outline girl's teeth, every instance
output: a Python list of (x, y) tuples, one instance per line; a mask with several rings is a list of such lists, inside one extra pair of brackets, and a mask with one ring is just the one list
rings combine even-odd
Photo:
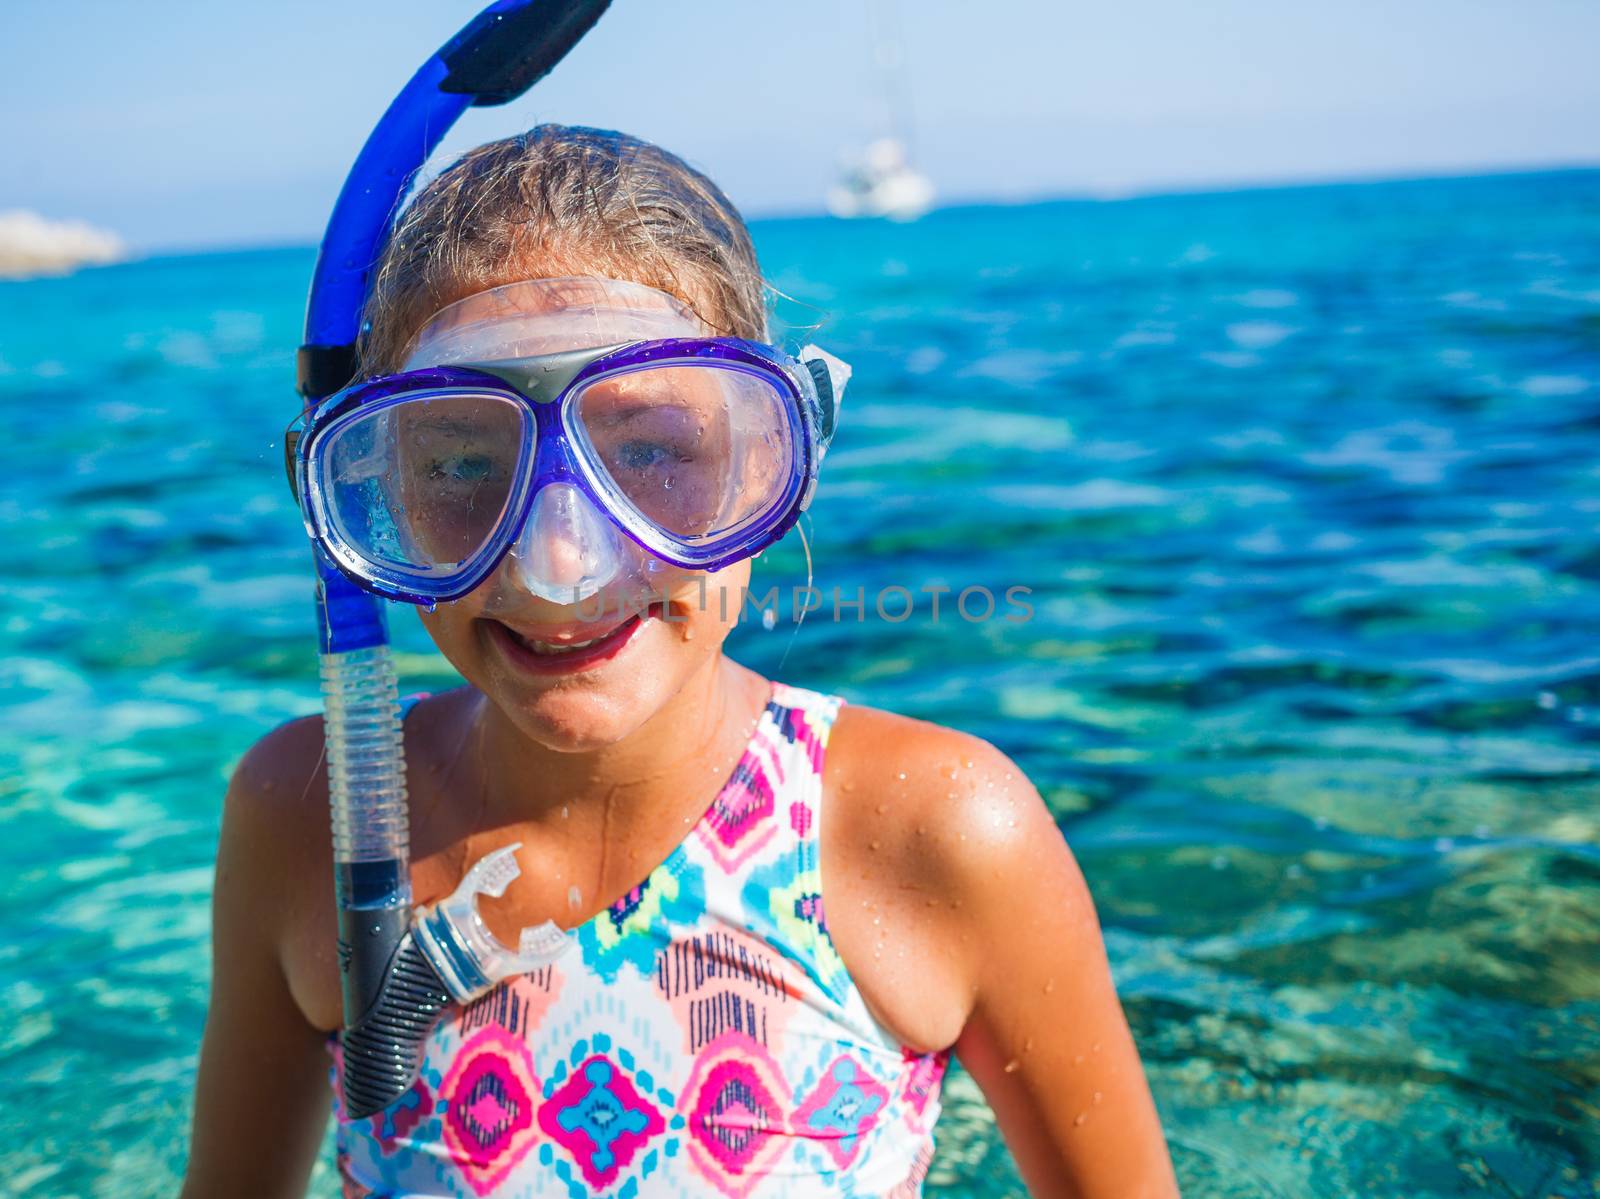
[(546, 655), (557, 655), (589, 647), (604, 639), (608, 634), (585, 641), (561, 644), (547, 643), (519, 636), (518, 640), (525, 646), (537, 654)]

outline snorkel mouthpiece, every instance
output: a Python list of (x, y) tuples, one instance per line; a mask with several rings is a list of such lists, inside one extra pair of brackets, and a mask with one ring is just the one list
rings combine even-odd
[(498, 898), (521, 872), (515, 857), (520, 841), (492, 852), (474, 865), (452, 895), (434, 907), (419, 909), (414, 930), (416, 941), (437, 975), (456, 1001), (465, 1004), (482, 995), (504, 978), (533, 971), (557, 958), (571, 944), (566, 934), (551, 921), (523, 928), (516, 951), (504, 946), (487, 927), (477, 909), (476, 898), (480, 894)]

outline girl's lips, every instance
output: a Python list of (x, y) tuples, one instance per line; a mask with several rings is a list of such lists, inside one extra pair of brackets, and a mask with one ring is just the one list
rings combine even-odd
[(589, 645), (576, 649), (541, 652), (535, 650), (526, 638), (498, 620), (486, 619), (489, 637), (512, 664), (524, 672), (542, 675), (572, 674), (592, 667), (619, 655), (644, 623), (639, 616), (634, 615)]

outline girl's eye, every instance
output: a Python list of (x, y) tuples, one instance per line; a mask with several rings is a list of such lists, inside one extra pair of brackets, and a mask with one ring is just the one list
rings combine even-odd
[(681, 456), (668, 447), (657, 443), (639, 440), (623, 442), (612, 451), (615, 465), (624, 469), (641, 471), (682, 460)]
[(435, 480), (446, 479), (456, 482), (476, 483), (486, 481), (493, 472), (493, 462), (489, 457), (481, 455), (461, 455), (433, 461), (430, 465), (429, 477)]

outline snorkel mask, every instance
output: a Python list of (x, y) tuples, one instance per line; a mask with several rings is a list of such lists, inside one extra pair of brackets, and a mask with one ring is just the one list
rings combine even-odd
[(345, 576), (365, 590), (388, 599), (430, 606), (463, 597), (509, 565), (494, 582), (554, 604), (581, 605), (580, 619), (647, 608), (674, 571), (712, 571), (753, 555), (785, 533), (810, 501), (848, 367), (813, 346), (797, 359), (761, 343), (709, 335), (698, 318), (675, 298), (636, 283), (588, 277), (528, 280), (467, 297), (439, 313), (423, 328), (409, 357), (418, 368), (353, 384), (311, 408), (294, 440), (293, 471), (310, 534)]
[(471, 296), (432, 318), (401, 374), (356, 382), (355, 343), (369, 275), (410, 179), (467, 107), (505, 104), (543, 77), (599, 18), (609, 0), (498, 0), (423, 64), (370, 135), (343, 186), (318, 256), (299, 356), (299, 388), (307, 406), (285, 443), (286, 461), (316, 553), (322, 681), (344, 1008), (342, 1087), (348, 1119), (369, 1116), (401, 1098), (415, 1080), (423, 1041), (443, 1007), (476, 999), (505, 977), (535, 969), (564, 951), (568, 937), (551, 922), (523, 930), (515, 949), (498, 942), (477, 913), (476, 895), (500, 896), (519, 872), (511, 844), (473, 865), (452, 897), (413, 911), (409, 869), (409, 828), (398, 689), (380, 602), (446, 603), (495, 578), (550, 603), (574, 603), (605, 592), (628, 602), (663, 570), (711, 570), (754, 554), (788, 530), (810, 499), (848, 369), (810, 346), (797, 359), (759, 343), (709, 336), (682, 304), (648, 288), (605, 280), (538, 280)]

